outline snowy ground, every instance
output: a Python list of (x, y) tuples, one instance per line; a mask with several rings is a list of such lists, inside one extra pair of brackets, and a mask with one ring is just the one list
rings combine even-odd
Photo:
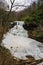
[[(10, 30), (9, 31), (6, 35), (5, 34), (2, 41), (2, 45), (3, 45), (10, 50), (11, 54), (16, 57), (22, 59), (28, 59), (26, 57), (27, 55), (31, 55), (36, 59), (43, 58), (43, 47), (42, 43), (39, 42), (32, 39), (28, 38), (27, 31), (23, 29), (25, 28), (21, 27), (23, 26), (19, 24), (15, 26)], [(42, 65), (41, 63), (40, 65)]]

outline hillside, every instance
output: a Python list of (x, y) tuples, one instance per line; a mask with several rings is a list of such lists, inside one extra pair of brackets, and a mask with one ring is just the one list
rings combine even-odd
[(28, 34), (29, 32), (29, 37), (33, 38), (41, 42), (43, 42), (43, 4), (40, 3), (43, 3), (43, 0), (42, 2), (38, 3), (40, 2), (37, 3), (33, 2), (33, 4), (29, 7), (23, 11), (16, 14), (19, 15), (18, 20), (22, 20), (25, 21), (24, 28), (29, 31)]

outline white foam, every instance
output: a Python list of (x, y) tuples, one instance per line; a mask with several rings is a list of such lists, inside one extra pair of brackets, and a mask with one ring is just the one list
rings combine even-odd
[[(4, 36), (4, 39), (2, 40), (2, 46), (4, 44), (4, 46), (10, 50), (11, 53), (13, 56), (20, 58), (20, 59), (26, 59), (26, 55), (32, 55), (35, 59), (43, 58), (43, 52), (41, 52), (42, 49), (40, 50), (40, 47), (37, 46), (43, 44), (39, 42), (29, 38), (27, 38), (27, 36), (24, 36), (24, 34), (27, 35), (27, 31), (23, 29), (23, 27), (21, 26), (21, 29), (19, 25), (18, 29), (15, 28), (16, 26), (13, 28)], [(25, 31), (24, 33), (22, 33), (23, 31)], [(20, 33), (20, 35), (17, 34)], [(16, 35), (13, 34), (15, 33)], [(21, 34), (23, 34), (23, 36)], [(19, 32), (18, 31), (19, 30)], [(21, 31), (22, 30), (22, 32)], [(20, 29), (19, 28), (20, 28)]]

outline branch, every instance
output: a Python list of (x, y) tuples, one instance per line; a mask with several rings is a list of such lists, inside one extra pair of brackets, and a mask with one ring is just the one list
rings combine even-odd
[(13, 0), (10, 0), (11, 4), (11, 7), (9, 12), (7, 16), (8, 16), (7, 18), (7, 20), (12, 10), (13, 6), (15, 0), (11, 1)]
[(11, 1), (13, 0), (10, 0), (11, 4), (13, 5), (15, 0)]
[(29, 7), (25, 5), (14, 5), (13, 7), (19, 6), (20, 7)]
[(10, 1), (12, 5), (12, 0), (10, 0)]

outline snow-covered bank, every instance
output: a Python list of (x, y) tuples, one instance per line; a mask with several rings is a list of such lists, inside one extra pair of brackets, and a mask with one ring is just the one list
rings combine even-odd
[(15, 26), (10, 30), (9, 31), (5, 36), (4, 34), (4, 39), (2, 41), (2, 45), (3, 45), (10, 50), (11, 54), (16, 57), (22, 59), (26, 59), (27, 54), (28, 55), (32, 55), (35, 59), (43, 58), (43, 50), (42, 52), (43, 48), (41, 45), (43, 44), (39, 42), (32, 39), (28, 38), (27, 31), (23, 29), (22, 25), (18, 24)]

